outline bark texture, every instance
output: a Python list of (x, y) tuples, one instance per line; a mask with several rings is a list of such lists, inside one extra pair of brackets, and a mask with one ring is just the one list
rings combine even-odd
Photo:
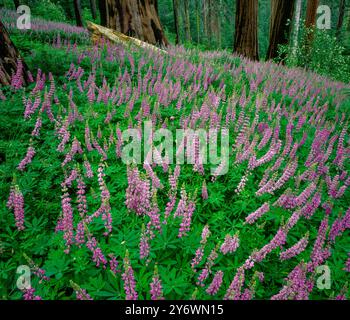
[(82, 27), (83, 25), (82, 15), (81, 8), (81, 4), (80, 0), (74, 0), (74, 9), (75, 13), (76, 21), (77, 26)]
[(289, 40), (293, 16), (295, 8), (295, 0), (291, 0), (287, 1), (283, 0), (271, 0), (271, 14), (270, 29), (269, 46), (267, 56), (267, 60), (277, 58), (278, 56), (278, 45), (285, 45), (289, 43)]
[(259, 60), (258, 43), (258, 31), (257, 27), (258, 23), (258, 0), (236, 0), (236, 26), (234, 44), (234, 51), (238, 54), (245, 56), (253, 60)]
[(107, 27), (115, 30), (131, 37), (134, 37), (154, 45), (167, 46), (169, 43), (165, 36), (160, 20), (157, 13), (157, 0), (107, 0), (106, 17), (107, 15)]
[[(17, 67), (17, 62), (19, 57), (20, 57), (19, 53), (17, 49), (11, 40), (7, 31), (0, 19), (0, 79), (0, 83), (3, 85), (10, 85), (11, 81), (12, 75), (16, 73)], [(24, 82), (27, 83), (27, 68), (26, 64), (22, 60), (23, 66)]]

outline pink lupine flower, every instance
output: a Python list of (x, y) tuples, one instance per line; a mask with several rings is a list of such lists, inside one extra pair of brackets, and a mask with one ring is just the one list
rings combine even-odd
[(37, 291), (33, 288), (28, 288), (30, 289), (25, 289), (23, 297), (24, 300), (41, 300), (43, 299), (39, 296), (35, 295), (35, 291)]
[(13, 209), (15, 218), (16, 224), (17, 229), (20, 231), (24, 230), (24, 198), (18, 186), (12, 186), (11, 188), (9, 197), (7, 202), (7, 206), (9, 209)]
[(212, 282), (206, 290), (207, 294), (212, 295), (216, 295), (220, 288), (222, 284), (223, 278), (224, 273), (220, 270), (218, 271), (217, 271), (213, 278)]
[(208, 198), (208, 192), (205, 180), (204, 179), (202, 186), (202, 198), (203, 200), (207, 200)]
[(41, 126), (42, 128), (42, 120), (40, 116), (37, 119), (35, 126), (31, 134), (33, 136), (38, 137), (40, 132)]
[(345, 267), (345, 271), (350, 272), (350, 252), (349, 255), (348, 253), (349, 257), (347, 261), (346, 262)]
[(107, 260), (102, 252), (101, 248), (99, 247), (97, 241), (94, 236), (87, 241), (86, 246), (93, 254), (92, 260), (96, 263), (96, 267), (99, 267), (101, 264), (104, 269), (106, 268)]
[(324, 248), (324, 246), (326, 239), (326, 235), (328, 228), (328, 217), (326, 216), (322, 221), (319, 228), (317, 238), (314, 244), (314, 245), (310, 258), (312, 259), (311, 260), (308, 264), (308, 270), (311, 271), (315, 269), (316, 267), (320, 265), (329, 257), (330, 253), (330, 248), (328, 247)]
[(84, 160), (85, 174), (87, 178), (92, 178), (94, 174), (93, 173), (91, 166), (88, 160), (86, 160), (88, 159)]
[(307, 233), (305, 237), (304, 237), (300, 240), (294, 245), (288, 249), (280, 253), (280, 260), (282, 260), (282, 261), (290, 259), (298, 255), (305, 250), (308, 244), (308, 240), (309, 236)]
[(150, 184), (148, 179), (142, 179), (137, 168), (132, 169), (128, 167), (127, 171), (128, 181), (128, 186), (126, 192), (126, 199), (125, 203), (128, 209), (134, 211), (138, 215), (144, 215), (148, 213), (148, 211), (151, 207), (151, 197)]
[(89, 295), (85, 289), (81, 289), (78, 291), (76, 291), (76, 294), (77, 300), (93, 300), (90, 295)]
[(245, 272), (243, 268), (239, 268), (234, 278), (226, 292), (224, 299), (225, 300), (239, 300), (239, 299), (241, 295), (242, 286), (243, 286), (245, 279)]
[(126, 252), (124, 260), (124, 272), (122, 275), (122, 279), (124, 283), (124, 288), (126, 296), (126, 300), (136, 300), (138, 299), (138, 295), (136, 291), (136, 284), (134, 276), (134, 272), (131, 266), (128, 250)]
[(150, 285), (151, 289), (150, 288), (151, 299), (154, 300), (164, 300), (163, 293), (162, 285), (162, 281), (160, 279), (157, 266), (155, 266), (154, 274)]
[(142, 229), (140, 241), (140, 259), (144, 259), (148, 257), (149, 255), (150, 250), (149, 239), (150, 241), (149, 236), (146, 231), (145, 227), (143, 224)]
[(16, 72), (13, 76), (11, 80), (11, 87), (17, 90), (21, 88), (22, 88), (23, 84), (23, 63), (21, 59), (18, 59), (17, 62), (17, 67)]
[(187, 234), (190, 230), (191, 223), (192, 219), (192, 216), (195, 210), (196, 206), (194, 201), (192, 200), (190, 200), (187, 206), (183, 215), (183, 218), (181, 223), (180, 226), (178, 237), (181, 238), (187, 235)]
[(254, 212), (247, 216), (245, 220), (246, 223), (251, 224), (255, 223), (259, 218), (270, 210), (270, 208), (269, 203), (264, 203), (261, 207)]
[(70, 284), (73, 289), (75, 292), (77, 300), (93, 300), (90, 295), (89, 295), (85, 289), (83, 289), (78, 285), (71, 280), (70, 279)]
[(27, 165), (31, 163), (33, 158), (35, 154), (35, 150), (31, 145), (29, 148), (28, 146), (27, 152), (25, 157), (20, 163), (17, 168), (19, 169), (17, 170), (23, 171)]
[(62, 226), (62, 231), (64, 231), (64, 234), (63, 239), (64, 237), (66, 248), (64, 252), (68, 254), (70, 250), (70, 247), (73, 243), (73, 209), (71, 205), (71, 199), (67, 190), (65, 186), (62, 190), (63, 194), (61, 198), (62, 214), (62, 218), (61, 222)]
[(286, 280), (287, 284), (280, 291), (280, 292), (272, 297), (271, 300), (308, 300), (310, 294), (313, 288), (313, 283), (307, 279), (307, 269), (305, 263), (301, 263), (296, 266), (293, 270), (288, 276)]
[(119, 270), (118, 269), (119, 263), (115, 257), (111, 253), (110, 258), (111, 258), (109, 262), (110, 268), (110, 270), (114, 273), (112, 274), (116, 274), (121, 271)]
[(238, 249), (239, 245), (239, 239), (238, 234), (234, 235), (235, 236), (226, 235), (224, 243), (221, 245), (220, 250), (224, 255), (228, 254), (229, 253), (233, 253)]

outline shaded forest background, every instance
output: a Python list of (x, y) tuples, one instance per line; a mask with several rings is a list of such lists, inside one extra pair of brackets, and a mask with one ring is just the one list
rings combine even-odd
[[(173, 3), (178, 3), (179, 21), (179, 29), (180, 43), (188, 46), (195, 45), (203, 46), (204, 49), (225, 49), (232, 50), (235, 27), (236, 0), (158, 0), (158, 4), (159, 16), (166, 33), (168, 39), (174, 44), (176, 40), (176, 32), (174, 18)], [(75, 18), (73, 0), (24, 0), (20, 3), (30, 5), (33, 14), (49, 20), (64, 21), (75, 23)], [(270, 0), (259, 0), (258, 21), (259, 52), (261, 57), (265, 57), (269, 43), (269, 31), (271, 11)], [(89, 0), (81, 0), (83, 23), (89, 20), (100, 22), (98, 6), (98, 0), (93, 1)], [(346, 12), (341, 37), (350, 55), (350, 4), (346, 4)], [(332, 18), (332, 29), (328, 32), (335, 33), (339, 14), (339, 0), (329, 0), (327, 1), (320, 1), (320, 5), (327, 5), (331, 8)], [(14, 8), (14, 1), (10, 0), (0, 0), (0, 7)], [(188, 14), (190, 30), (190, 38), (188, 35), (186, 21), (186, 2), (188, 5)], [(91, 10), (91, 2), (95, 2), (97, 10), (95, 19), (93, 18)], [(302, 0), (302, 19), (305, 19), (307, 2)]]
[[(152, 0), (157, 9), (160, 22), (165, 34), (163, 38), (173, 44), (183, 45), (188, 48), (195, 47), (204, 50), (212, 50), (225, 49), (231, 52), (235, 51), (234, 44), (235, 29), (237, 25), (236, 14), (238, 0)], [(313, 49), (302, 47), (306, 32), (304, 25), (308, 23), (307, 5), (310, 1), (303, 0), (301, 10), (298, 51), (293, 53), (293, 60), (283, 61), (290, 66), (305, 67), (324, 75), (347, 82), (350, 74), (350, 0), (327, 0), (313, 1), (319, 5), (328, 5), (331, 10), (331, 30), (318, 31), (313, 40)], [(88, 20), (102, 25), (104, 17), (100, 17), (101, 5), (105, 1), (90, 0), (0, 0), (0, 6), (14, 9), (16, 4), (25, 4), (29, 6), (33, 15), (56, 21), (65, 22), (86, 26)], [(258, 0), (258, 9), (257, 35), (258, 39), (258, 56), (260, 60), (265, 60), (268, 55), (270, 36), (271, 10), (271, 0)], [(279, 47), (279, 60), (291, 56), (293, 37), (293, 27), (288, 37), (289, 43), (283, 47)], [(339, 22), (340, 6), (344, 4), (344, 16), (340, 30), (337, 26)], [(293, 9), (294, 15), (290, 25), (295, 28), (295, 9)], [(79, 5), (79, 17), (75, 14)]]

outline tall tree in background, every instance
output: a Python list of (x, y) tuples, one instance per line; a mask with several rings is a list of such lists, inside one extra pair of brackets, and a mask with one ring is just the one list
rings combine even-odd
[(277, 58), (278, 56), (278, 45), (284, 45), (289, 43), (289, 39), (291, 27), (291, 23), (293, 16), (295, 5), (295, 0), (287, 0), (289, 1), (281, 0), (271, 0), (271, 14), (270, 29), (269, 46), (267, 54), (267, 60)]
[[(12, 74), (16, 73), (17, 67), (17, 62), (19, 57), (20, 57), (19, 53), (17, 49), (11, 40), (7, 31), (0, 19), (0, 79), (0, 84), (5, 85), (11, 85), (11, 80)], [(23, 67), (24, 82), (27, 82), (27, 68), (26, 64), (22, 61)]]
[(295, 59), (298, 46), (299, 35), (300, 27), (301, 14), (302, 4), (302, 0), (296, 0), (296, 7), (295, 11), (294, 28), (293, 36), (292, 51), (292, 57)]
[(343, 23), (345, 14), (345, 7), (346, 1), (344, 0), (340, 0), (339, 9), (339, 16), (337, 25), (337, 29), (336, 34), (338, 39), (340, 36)]
[(317, 9), (319, 5), (319, 0), (308, 0), (307, 5), (306, 18), (305, 25), (308, 30), (308, 35), (306, 41), (306, 47), (308, 52), (309, 52), (313, 41), (315, 28), (316, 26), (317, 13)]
[(196, 20), (196, 27), (197, 39), (197, 43), (201, 42), (200, 41), (200, 0), (195, 0), (195, 4)]
[(234, 51), (238, 54), (245, 56), (253, 60), (259, 60), (258, 43), (258, 31), (257, 27), (258, 23), (258, 0), (236, 0), (236, 16), (234, 44)]
[(179, 17), (179, 0), (173, 0), (173, 6), (174, 22), (175, 26), (176, 40), (175, 39), (177, 46), (180, 42), (180, 34)]
[(203, 8), (203, 26), (204, 34), (205, 38), (208, 38), (208, 18), (207, 20), (208, 15), (208, 11), (207, 0), (202, 0)]
[(190, 20), (190, 16), (189, 9), (190, 11), (189, 4), (189, 0), (184, 0), (184, 10), (185, 20), (184, 18), (185, 24), (185, 29), (186, 41), (190, 42), (191, 40), (191, 35)]
[(100, 24), (103, 26), (107, 26), (107, 11), (106, 0), (98, 0), (98, 4), (100, 15)]
[(97, 0), (90, 0), (90, 5), (92, 17), (95, 21), (97, 17), (96, 1)]
[(106, 5), (106, 24), (108, 28), (114, 29), (126, 35), (134, 37), (154, 45), (166, 46), (169, 44), (166, 38), (156, 9), (157, 5), (157, 0), (107, 0)]
[(319, 0), (308, 0), (307, 4), (306, 19), (305, 24), (307, 28), (311, 28), (312, 29), (316, 26), (317, 10), (317, 9), (319, 5)]
[(74, 0), (74, 9), (75, 13), (76, 21), (77, 26), (81, 27), (83, 26), (82, 15), (81, 8), (81, 4), (80, 0)]

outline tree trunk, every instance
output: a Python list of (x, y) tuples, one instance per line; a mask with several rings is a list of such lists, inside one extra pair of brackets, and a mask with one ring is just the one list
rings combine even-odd
[(20, 5), (20, 1), (18, 0), (14, 0), (14, 5), (16, 10)]
[(196, 13), (196, 27), (197, 39), (197, 43), (201, 42), (200, 41), (200, 7), (199, 0), (196, 0), (195, 4), (196, 8), (195, 7)]
[(307, 6), (306, 19), (305, 25), (308, 30), (308, 32), (306, 40), (306, 51), (309, 55), (311, 49), (312, 41), (313, 43), (314, 34), (316, 26), (317, 13), (317, 9), (319, 5), (319, 0), (308, 0)]
[(208, 9), (207, 8), (207, 0), (203, 0), (203, 24), (204, 34), (207, 39), (208, 35), (208, 30), (207, 13)]
[(174, 21), (176, 36), (176, 45), (180, 44), (180, 35), (179, 18), (179, 1), (177, 0), (173, 0), (173, 7)]
[[(1, 42), (0, 49), (0, 83), (3, 85), (10, 85), (11, 81), (12, 75), (16, 73), (17, 67), (17, 62), (20, 56), (17, 49), (11, 40), (7, 31), (5, 27), (0, 20), (0, 44)], [(26, 84), (28, 82), (28, 78), (27, 71), (28, 69), (24, 61), (22, 61), (23, 67), (23, 79)]]
[(278, 57), (278, 45), (285, 45), (289, 43), (289, 39), (291, 27), (291, 22), (293, 18), (294, 9), (295, 5), (295, 0), (287, 0), (289, 1), (281, 0), (271, 0), (271, 10), (270, 33), (269, 46), (267, 56), (267, 60), (273, 59)]
[(258, 31), (257, 27), (258, 23), (258, 0), (236, 0), (236, 24), (234, 46), (234, 51), (238, 54), (245, 56), (253, 60), (259, 60), (258, 45)]
[(296, 0), (296, 8), (295, 13), (294, 30), (293, 39), (292, 50), (292, 54), (293, 60), (296, 56), (298, 46), (299, 34), (300, 28), (301, 10), (302, 4), (302, 0)]
[(166, 46), (169, 44), (164, 34), (162, 26), (155, 7), (156, 1), (154, 0), (107, 0), (107, 27), (118, 31), (126, 35), (137, 38), (154, 45)]
[(189, 6), (189, 0), (184, 0), (184, 4), (185, 22), (185, 27), (186, 41), (190, 42), (191, 40), (191, 32), (190, 23)]
[(345, 7), (346, 1), (344, 0), (340, 0), (339, 9), (339, 16), (337, 25), (337, 29), (336, 34), (338, 39), (340, 37), (341, 31), (343, 24), (345, 13)]
[(311, 28), (311, 29), (315, 28), (316, 24), (317, 13), (317, 9), (319, 5), (319, 0), (308, 0), (307, 7), (306, 17), (306, 21), (305, 24), (307, 28)]
[(96, 20), (97, 16), (96, 1), (97, 0), (90, 0), (90, 4), (91, 12), (93, 20)]
[(106, 0), (98, 0), (98, 3), (100, 15), (100, 24), (105, 27), (107, 26), (107, 9)]
[(80, 0), (74, 0), (74, 9), (75, 13), (76, 21), (77, 26), (82, 27), (83, 25), (81, 9), (81, 4)]

